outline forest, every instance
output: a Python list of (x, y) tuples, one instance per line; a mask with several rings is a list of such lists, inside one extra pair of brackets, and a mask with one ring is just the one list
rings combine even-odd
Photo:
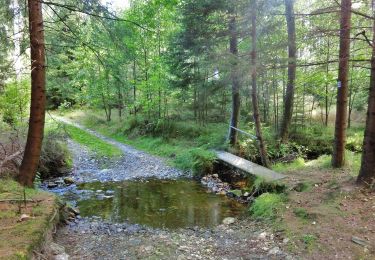
[(0, 13), (0, 258), (9, 259), (300, 259), (373, 259), (375, 254), (375, 2), (371, 0), (119, 0), (2, 0)]

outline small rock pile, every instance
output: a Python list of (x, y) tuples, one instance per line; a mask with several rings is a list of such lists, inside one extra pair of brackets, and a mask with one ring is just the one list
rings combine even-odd
[(222, 195), (227, 195), (227, 194), (230, 190), (230, 185), (227, 183), (220, 180), (218, 174), (214, 174), (212, 175), (208, 175), (202, 178), (201, 180), (201, 184), (207, 187), (211, 192)]
[(207, 187), (210, 191), (216, 194), (223, 195), (233, 198), (242, 203), (248, 203), (252, 201), (254, 199), (252, 195), (248, 192), (236, 189), (231, 189), (230, 183), (224, 182), (219, 178), (218, 174), (214, 174), (212, 175), (208, 175), (204, 177), (200, 180), (202, 185)]

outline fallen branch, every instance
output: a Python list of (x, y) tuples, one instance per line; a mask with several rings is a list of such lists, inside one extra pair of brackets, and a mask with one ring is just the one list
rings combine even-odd
[(21, 154), (22, 154), (23, 151), (21, 150), (17, 152), (4, 158), (0, 163), (0, 172), (1, 174), (1, 170), (4, 164), (7, 162), (11, 161)]
[(11, 203), (24, 202), (37, 203), (42, 201), (44, 200), (39, 200), (25, 199), (27, 200), (21, 199), (2, 199), (1, 201), (0, 199), (0, 203)]

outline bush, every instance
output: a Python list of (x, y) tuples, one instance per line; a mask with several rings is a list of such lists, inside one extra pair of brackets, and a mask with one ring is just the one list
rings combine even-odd
[(272, 219), (276, 218), (278, 213), (280, 212), (283, 205), (284, 205), (285, 199), (286, 201), (285, 195), (281, 194), (265, 193), (256, 198), (254, 202), (251, 206), (250, 208), (250, 212), (254, 217), (268, 219)]
[(66, 135), (62, 128), (56, 128), (52, 129), (47, 129), (43, 142), (42, 150), (40, 160), (38, 171), (42, 179), (53, 177), (57, 177), (67, 173), (72, 166), (72, 159), (69, 151), (66, 144)]
[(175, 160), (176, 167), (185, 170), (192, 170), (194, 175), (197, 177), (201, 176), (205, 174), (210, 174), (213, 170), (213, 166), (216, 159), (216, 155), (212, 152), (199, 148), (195, 148), (183, 153), (179, 154)]

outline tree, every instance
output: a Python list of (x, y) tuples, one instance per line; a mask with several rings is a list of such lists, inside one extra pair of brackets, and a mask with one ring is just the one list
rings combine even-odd
[(351, 13), (351, 0), (342, 0), (341, 3), (340, 37), (339, 66), (337, 98), (336, 112), (335, 135), (332, 160), (332, 166), (338, 168), (343, 166), (345, 162), (345, 153), (346, 135), (348, 112), (348, 80), (349, 68), (350, 46)]
[(288, 140), (289, 130), (291, 124), (293, 112), (293, 105), (295, 88), (296, 68), (296, 34), (295, 25), (294, 4), (294, 0), (285, 0), (286, 19), (287, 23), (288, 39), (288, 76), (287, 87), (285, 97), (284, 112), (283, 119), (281, 127), (280, 136), (282, 142), (284, 143)]
[(357, 181), (358, 184), (373, 185), (375, 182), (375, 126), (375, 20), (374, 18), (373, 27), (372, 55), (371, 64), (371, 73), (369, 94), (368, 103), (368, 107), (365, 130), (363, 146), (362, 161), (359, 175)]
[(40, 156), (44, 132), (45, 112), (46, 97), (45, 88), (45, 56), (44, 35), (42, 9), (42, 3), (38, 0), (28, 0), (29, 19), (29, 23), (31, 63), (31, 102), (28, 135), (24, 155), (20, 168), (18, 179), (21, 184), (27, 186), (32, 186), (35, 178)]
[(230, 52), (232, 55), (232, 62), (233, 62), (231, 70), (232, 92), (232, 107), (230, 123), (229, 136), (229, 140), (231, 145), (237, 144), (237, 140), (238, 136), (237, 130), (233, 128), (238, 128), (238, 125), (240, 113), (240, 85), (238, 71), (238, 44), (237, 25), (235, 13), (231, 12), (229, 20), (230, 47)]
[(256, 0), (251, 0), (251, 26), (252, 24), (251, 34), (252, 42), (251, 61), (252, 68), (251, 73), (252, 91), (251, 91), (253, 111), (253, 117), (255, 122), (257, 141), (258, 141), (260, 156), (261, 156), (262, 164), (266, 167), (270, 166), (267, 154), (267, 150), (265, 144), (262, 133), (260, 118), (259, 114), (259, 110), (257, 94), (257, 37), (256, 16), (257, 5)]

